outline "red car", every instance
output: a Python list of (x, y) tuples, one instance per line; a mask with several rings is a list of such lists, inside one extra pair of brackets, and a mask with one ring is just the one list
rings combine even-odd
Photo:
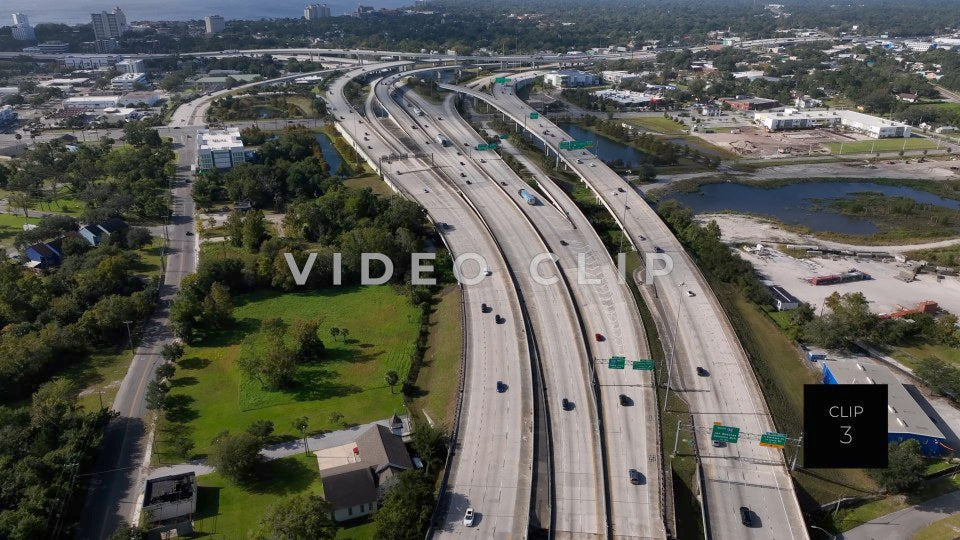
[(603, 335), (599, 333), (595, 333), (595, 339), (597, 342), (601, 342), (605, 340), (604, 336)]

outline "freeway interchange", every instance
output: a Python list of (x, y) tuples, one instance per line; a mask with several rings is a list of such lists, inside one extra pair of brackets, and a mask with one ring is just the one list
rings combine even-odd
[[(701, 470), (708, 535), (715, 538), (807, 538), (802, 515), (781, 451), (750, 444), (712, 446), (707, 427), (718, 422), (758, 434), (775, 429), (746, 357), (722, 309), (703, 276), (677, 240), (638, 193), (595, 156), (558, 148), (564, 132), (546, 119), (528, 122), (530, 110), (514, 93), (515, 87), (496, 83), (492, 77), (472, 82), (473, 88), (440, 84), (451, 93), (440, 104), (418, 96), (404, 84), (406, 75), (438, 68), (393, 72), (406, 66), (398, 62), (352, 70), (334, 83), (328, 96), (340, 132), (394, 189), (424, 205), (454, 256), (493, 249), (492, 277), (478, 286), (463, 284), (467, 347), (463, 405), (451, 468), (434, 534), (440, 536), (525, 537), (529, 527), (548, 529), (558, 538), (662, 538), (668, 535), (654, 380), (650, 372), (605, 369), (609, 357), (648, 358), (650, 353), (635, 302), (627, 286), (616, 278), (616, 265), (584, 216), (568, 197), (539, 171), (536, 192), (493, 152), (475, 150), (485, 139), (459, 115), (455, 98), (485, 101), (540, 141), (591, 188), (641, 253), (666, 252), (673, 262), (672, 273), (653, 277), (640, 291), (658, 319), (662, 341), (672, 343), (670, 388), (683, 394), (691, 409)], [(493, 299), (494, 289), (506, 298), (495, 306), (514, 332), (487, 332), (480, 304)], [(363, 110), (354, 110), (341, 93), (347, 81), (359, 77), (372, 83)], [(510, 339), (527, 348), (510, 356), (484, 354), (489, 348), (502, 349)], [(471, 529), (459, 522), (468, 506), (481, 517)], [(503, 394), (494, 382), (513, 369), (525, 379), (510, 378)], [(544, 204), (525, 205), (518, 190), (534, 191)], [(752, 508), (753, 527), (741, 523), (740, 506)], [(520, 84), (537, 74), (529, 72), (512, 78)], [(384, 155), (421, 156), (383, 162)], [(490, 85), (489, 94), (474, 88)], [(530, 391), (517, 384), (529, 381)]]

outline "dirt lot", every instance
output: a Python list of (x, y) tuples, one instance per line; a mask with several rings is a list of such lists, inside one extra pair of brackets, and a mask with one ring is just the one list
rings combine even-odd
[(768, 133), (765, 129), (753, 126), (739, 128), (739, 133), (722, 132), (712, 133), (695, 132), (694, 135), (706, 141), (744, 157), (759, 157), (781, 155), (821, 155), (830, 153), (823, 144), (833, 142), (849, 142), (866, 139), (866, 137), (854, 134), (842, 133), (821, 129), (786, 132)]
[[(955, 277), (947, 277), (941, 280), (930, 274), (920, 274), (914, 282), (906, 283), (896, 277), (907, 265), (893, 261), (886, 262), (850, 257), (818, 257), (806, 259), (798, 259), (771, 248), (766, 248), (759, 252), (750, 253), (740, 250), (739, 255), (752, 263), (765, 279), (783, 287), (796, 297), (818, 308), (822, 305), (824, 298), (835, 292), (841, 293), (862, 292), (870, 303), (872, 311), (876, 313), (892, 312), (902, 307), (912, 307), (921, 301), (933, 300), (939, 303), (941, 308), (953, 313), (960, 313), (960, 280)], [(846, 272), (855, 269), (870, 275), (873, 279), (865, 281), (834, 285), (813, 285), (806, 281), (810, 277)]]

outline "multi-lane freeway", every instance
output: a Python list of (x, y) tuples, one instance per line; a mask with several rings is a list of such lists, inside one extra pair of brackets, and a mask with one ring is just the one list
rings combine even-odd
[[(701, 273), (679, 242), (640, 194), (595, 156), (583, 154), (581, 150), (559, 150), (559, 142), (572, 139), (548, 119), (541, 118), (535, 126), (527, 125), (531, 134), (559, 154), (561, 160), (584, 180), (625, 230), (634, 245), (645, 253), (663, 252), (670, 255), (674, 267), (668, 275), (654, 276), (646, 289), (647, 295), (677, 338), (672, 386), (680, 391), (689, 404), (696, 426), (709, 428), (715, 422), (738, 427), (745, 433), (759, 434), (776, 430), (746, 356), (721, 306)], [(755, 440), (719, 447), (713, 446), (707, 430), (699, 430), (696, 440), (706, 483), (705, 494), (710, 532), (714, 538), (807, 538), (804, 523), (791, 479), (786, 469), (782, 451), (759, 446)], [(490, 93), (449, 85), (440, 86), (486, 101), (521, 126), (532, 110), (513, 93), (515, 88), (493, 83)], [(759, 526), (743, 527), (738, 510), (742, 506), (748, 507)], [(697, 366), (705, 369), (705, 376), (698, 375)], [(514, 80), (522, 84), (525, 77), (514, 76)], [(536, 73), (529, 73), (525, 78), (529, 80)]]

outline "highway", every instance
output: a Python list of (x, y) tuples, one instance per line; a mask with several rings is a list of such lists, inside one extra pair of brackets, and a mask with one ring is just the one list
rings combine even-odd
[[(485, 224), (461, 197), (450, 190), (443, 179), (429, 172), (429, 160), (411, 158), (387, 163), (389, 182), (404, 195), (422, 204), (434, 222), (447, 224), (438, 227), (454, 257), (474, 253), (482, 257), (491, 275), (477, 283), (463, 285), (466, 341), (466, 373), (461, 426), (448, 483), (448, 492), (437, 533), (437, 537), (524, 538), (529, 525), (533, 468), (533, 387), (530, 352), (518, 294), (499, 248)], [(360, 119), (343, 97), (343, 88), (348, 80), (365, 72), (354, 70), (334, 82), (327, 96), (339, 121), (338, 127), (348, 138), (358, 142), (358, 149), (372, 166), (379, 166), (381, 156), (408, 152), (390, 129), (371, 115)], [(466, 507), (474, 507), (478, 517), (475, 528), (463, 527), (462, 520)], [(480, 264), (469, 261), (463, 264), (465, 278), (470, 279), (482, 271)], [(497, 380), (504, 383), (506, 392), (497, 392)]]
[[(615, 538), (661, 538), (665, 535), (660, 497), (662, 485), (656, 419), (656, 397), (651, 373), (629, 370), (618, 371), (607, 369), (606, 360), (613, 356), (624, 356), (633, 360), (650, 357), (639, 314), (631, 292), (618, 278), (615, 264), (596, 232), (570, 198), (532, 163), (528, 162), (526, 168), (537, 176), (537, 186), (550, 197), (538, 193), (544, 204), (535, 205), (521, 204), (515, 193), (522, 188), (536, 193), (535, 189), (523, 182), (494, 151), (469, 151), (455, 161), (470, 163), (485, 173), (481, 183), (462, 187), (465, 192), (489, 193), (489, 186), (495, 186), (502, 197), (514, 201), (554, 253), (570, 287), (583, 322), (599, 383), (606, 446), (607, 472), (612, 533)], [(484, 141), (460, 115), (450, 95), (441, 108), (409, 91), (403, 98), (412, 101), (433, 119), (434, 126), (459, 147), (461, 141), (470, 143), (470, 149)], [(628, 472), (635, 468), (645, 477), (641, 486), (631, 485)], [(620, 405), (620, 394), (627, 396), (629, 405)]]
[[(448, 146), (442, 146), (433, 138), (438, 134), (433, 126), (437, 116), (411, 118), (402, 107), (390, 98), (390, 85), (376, 85), (377, 99), (420, 149), (431, 152), (437, 165), (482, 215), (503, 247), (505, 256), (521, 289), (534, 331), (544, 370), (552, 437), (555, 535), (573, 538), (599, 537), (605, 534), (606, 523), (596, 406), (591, 389), (585, 341), (571, 297), (563, 282), (541, 283), (534, 279), (531, 263), (549, 250), (536, 231), (502, 189), (471, 161), (463, 160), (464, 141), (453, 138)], [(537, 267), (546, 281), (557, 275), (557, 266), (547, 259)], [(564, 410), (560, 404), (564, 398), (573, 403), (573, 410)], [(404, 122), (416, 122), (418, 129), (414, 130)]]
[[(680, 391), (688, 403), (697, 427), (710, 428), (714, 422), (739, 427), (743, 433), (762, 434), (775, 428), (747, 358), (721, 306), (697, 267), (676, 238), (637, 191), (593, 155), (583, 151), (558, 150), (559, 142), (571, 138), (542, 116), (536, 127), (528, 125), (532, 134), (560, 154), (562, 161), (582, 178), (625, 229), (633, 244), (645, 253), (654, 253), (658, 248), (672, 257), (673, 269), (668, 275), (654, 277), (644, 293), (677, 337), (677, 357), (671, 386)], [(807, 538), (807, 533), (791, 479), (786, 469), (782, 451), (759, 446), (756, 441), (746, 440), (719, 448), (712, 446), (707, 428), (697, 434), (697, 446), (706, 481), (705, 494), (710, 532), (713, 538)], [(485, 100), (521, 126), (532, 110), (516, 97), (512, 88), (494, 84), (491, 95), (462, 87), (440, 86)], [(738, 510), (741, 505), (751, 509), (755, 525), (748, 528), (741, 524)], [(697, 366), (707, 369), (708, 376), (697, 376)], [(545, 129), (556, 135), (543, 134)]]

